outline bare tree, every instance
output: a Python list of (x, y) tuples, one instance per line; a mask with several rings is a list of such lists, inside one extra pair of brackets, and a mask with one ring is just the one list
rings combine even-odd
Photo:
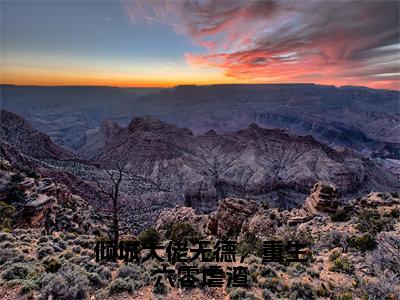
[[(93, 203), (98, 215), (105, 217), (112, 234), (114, 242), (118, 242), (121, 236), (129, 232), (132, 233), (142, 229), (146, 222), (147, 217), (154, 212), (154, 208), (150, 207), (139, 201), (140, 196), (136, 194), (132, 194), (137, 188), (140, 194), (140, 184), (149, 185), (158, 191), (165, 191), (149, 180), (143, 177), (134, 174), (126, 170), (126, 165), (122, 159), (111, 161), (101, 167), (101, 172), (96, 171), (96, 176), (91, 174), (91, 181), (96, 185), (97, 195), (97, 200)], [(106, 178), (102, 176), (105, 172)], [(134, 181), (134, 186), (130, 185)]]
[(108, 182), (103, 183), (97, 178), (92, 175), (92, 180), (97, 186), (98, 190), (100, 194), (100, 202), (98, 203), (102, 212), (106, 214), (111, 220), (110, 228), (113, 233), (113, 238), (116, 243), (118, 243), (120, 235), (121, 229), (120, 223), (121, 215), (121, 210), (124, 208), (125, 204), (121, 196), (121, 186), (124, 175), (124, 170), (125, 166), (121, 163), (113, 162), (109, 164), (111, 168), (104, 167), (104, 170), (107, 174), (109, 178)]

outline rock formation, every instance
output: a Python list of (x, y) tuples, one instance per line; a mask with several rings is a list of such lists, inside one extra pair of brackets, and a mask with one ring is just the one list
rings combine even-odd
[(312, 216), (318, 215), (323, 216), (327, 216), (332, 213), (335, 212), (338, 206), (337, 199), (337, 191), (336, 187), (332, 184), (325, 182), (317, 182), (311, 190), (310, 196), (306, 200), (303, 206), (304, 211), (309, 215)]

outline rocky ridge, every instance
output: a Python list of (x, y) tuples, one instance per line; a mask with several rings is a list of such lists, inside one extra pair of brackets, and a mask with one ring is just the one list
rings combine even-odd
[(91, 149), (100, 149), (95, 155), (90, 151), (91, 158), (104, 163), (115, 161), (124, 162), (127, 171), (156, 183), (163, 190), (176, 192), (180, 201), (201, 211), (209, 211), (216, 207), (218, 200), (227, 197), (245, 197), (258, 201), (266, 201), (275, 205), (286, 207), (300, 206), (312, 184), (320, 179), (331, 182), (338, 187), (343, 195), (354, 195), (370, 189), (394, 191), (399, 187), (399, 179), (389, 171), (372, 161), (346, 148), (333, 149), (316, 141), (310, 136), (297, 136), (283, 130), (261, 128), (253, 123), (247, 128), (233, 133), (219, 134), (211, 131), (201, 135), (194, 135), (190, 130), (165, 123), (151, 117), (134, 119), (128, 127), (116, 129), (104, 140), (105, 134), (100, 134), (104, 139), (93, 136), (93, 141), (99, 142)]

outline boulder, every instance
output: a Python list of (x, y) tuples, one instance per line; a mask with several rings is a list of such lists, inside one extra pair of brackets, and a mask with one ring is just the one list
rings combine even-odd
[(241, 231), (244, 221), (256, 213), (260, 208), (259, 204), (253, 201), (249, 201), (248, 200), (227, 198), (220, 201), (217, 211), (210, 214), (210, 219), (208, 224), (208, 228), (211, 233), (212, 234), (223, 238), (236, 237)]
[(201, 233), (205, 233), (207, 229), (208, 217), (205, 215), (197, 215), (195, 209), (188, 207), (177, 206), (171, 209), (165, 210), (160, 214), (155, 224), (155, 228), (163, 235), (165, 236), (172, 226), (179, 223), (187, 223), (191, 225), (196, 232)]
[(255, 236), (264, 237), (268, 237), (273, 235), (276, 233), (277, 227), (284, 225), (286, 221), (277, 209), (269, 209), (265, 211), (258, 211), (251, 217), (244, 222), (242, 226), (242, 234), (246, 233), (246, 232), (250, 233)]

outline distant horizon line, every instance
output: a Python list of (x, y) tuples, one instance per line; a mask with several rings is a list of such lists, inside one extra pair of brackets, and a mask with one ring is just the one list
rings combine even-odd
[(162, 87), (164, 86), (123, 86), (101, 85), (48, 85), (26, 84), (0, 83), (0, 86), (6, 86), (29, 87), (84, 87), (108, 88), (129, 89), (171, 89), (179, 87), (183, 87), (196, 86), (200, 87), (205, 86), (237, 86), (244, 85), (242, 86), (251, 85), (255, 86), (260, 85), (269, 85), (273, 86), (284, 85), (310, 85), (330, 87), (341, 88), (345, 87), (364, 88), (376, 90), (384, 90), (391, 91), (400, 92), (400, 90), (380, 88), (376, 88), (365, 86), (347, 85), (343, 85), (339, 86), (332, 84), (322, 84), (310, 82), (306, 83), (302, 82), (288, 82), (284, 83), (227, 83), (205, 84), (180, 84), (172, 86)]

